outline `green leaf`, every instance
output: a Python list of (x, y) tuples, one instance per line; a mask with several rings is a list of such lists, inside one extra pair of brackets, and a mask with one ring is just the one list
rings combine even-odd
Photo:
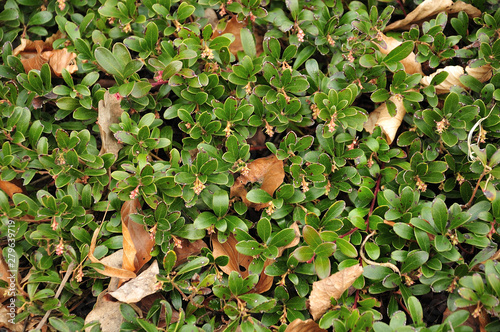
[(336, 243), (338, 247), (339, 250), (345, 255), (352, 258), (356, 258), (358, 255), (358, 253), (355, 247), (349, 242), (342, 238), (338, 238), (336, 241)]
[(314, 260), (314, 265), (316, 273), (320, 279), (323, 279), (329, 277), (331, 272), (331, 266), (329, 258), (325, 257), (316, 257)]
[(99, 64), (104, 70), (110, 74), (118, 77), (122, 79), (126, 78), (123, 75), (124, 70), (124, 66), (119, 61), (112, 52), (107, 49), (103, 47), (98, 47), (94, 53), (96, 59)]
[(295, 238), (296, 233), (294, 229), (288, 228), (280, 231), (273, 236), (269, 244), (269, 246), (271, 246), (282, 247), (287, 245), (292, 242)]
[(437, 229), (439, 230), (441, 234), (446, 234), (447, 230), (448, 214), (448, 210), (446, 205), (442, 199), (438, 198), (434, 201), (434, 202), (432, 206), (432, 216)]
[(270, 223), (269, 219), (265, 218), (261, 218), (258, 222), (257, 225), (257, 232), (262, 241), (266, 243), (271, 235), (272, 229), (271, 223)]
[(199, 269), (204, 266), (205, 266), (209, 263), (209, 259), (205, 257), (198, 257), (184, 265), (177, 273), (178, 275), (186, 273), (195, 270)]
[(242, 45), (245, 52), (248, 55), (252, 58), (256, 58), (256, 47), (254, 37), (252, 32), (247, 28), (244, 28), (240, 30), (240, 36)]
[(213, 200), (212, 207), (214, 212), (218, 217), (222, 217), (223, 216), (227, 213), (229, 206), (229, 197), (227, 191), (223, 190), (217, 190), (213, 195)]
[(51, 12), (49, 11), (41, 11), (36, 13), (29, 19), (28, 24), (28, 26), (39, 25), (43, 25), (50, 21), (51, 20), (53, 16)]
[(384, 63), (388, 64), (398, 62), (406, 58), (413, 50), (414, 46), (414, 42), (412, 41), (406, 41), (392, 50), (393, 51), (389, 52), (384, 59)]
[(191, 5), (186, 2), (182, 2), (179, 6), (178, 10), (177, 11), (177, 20), (181, 23), (182, 23), (190, 16), (194, 13), (195, 9), (195, 7)]
[(414, 251), (409, 254), (408, 254), (401, 268), (401, 273), (406, 273), (416, 269), (421, 266), (427, 261), (429, 257), (429, 253), (428, 252), (420, 251)]
[(305, 225), (303, 229), (303, 236), (304, 240), (313, 250), (319, 245), (323, 242), (318, 232), (312, 227), (308, 225)]
[(194, 221), (194, 225), (196, 229), (206, 229), (210, 227), (216, 223), (217, 219), (215, 215), (210, 212), (206, 211), (198, 215), (198, 216)]
[(252, 189), (247, 193), (246, 197), (250, 202), (257, 203), (266, 203), (272, 200), (272, 196), (268, 193), (265, 191), (261, 189)]
[(423, 325), (423, 312), (422, 307), (419, 301), (416, 297), (412, 296), (411, 295), (408, 299), (408, 309), (415, 325), (418, 326)]

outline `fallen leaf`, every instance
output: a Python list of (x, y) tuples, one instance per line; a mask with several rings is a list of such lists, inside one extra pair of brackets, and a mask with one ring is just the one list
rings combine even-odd
[(368, 120), (364, 124), (364, 129), (370, 133), (372, 133), (376, 126), (380, 126), (382, 128), (382, 132), (384, 133), (389, 144), (391, 144), (395, 137), (404, 117), (406, 113), (403, 103), (403, 99), (393, 95), (390, 99), (396, 106), (396, 114), (394, 117), (389, 114), (386, 102), (380, 105), (380, 106), (370, 113)]
[[(216, 235), (211, 237), (214, 258), (224, 255), (229, 256), (229, 263), (225, 266), (221, 266), (220, 269), (228, 275), (233, 271), (238, 272), (245, 279), (249, 274), (248, 269), (254, 258), (253, 257), (244, 255), (238, 252), (235, 247), (238, 242), (231, 233), (226, 242), (222, 243), (219, 242)], [(269, 258), (264, 265), (264, 269), (260, 275), (258, 283), (255, 286), (250, 292), (259, 294), (269, 290), (272, 286), (274, 278), (265, 274), (265, 268), (273, 262)]]
[[(107, 293), (103, 292), (98, 296), (96, 303), (93, 310), (86, 316), (85, 321), (85, 325), (96, 321), (100, 323), (101, 331), (104, 332), (119, 332), (121, 324), (125, 321), (120, 311), (120, 306), (121, 302), (113, 301), (111, 297), (107, 296)], [(92, 326), (85, 329), (86, 332), (90, 332), (92, 330)]]
[(119, 123), (123, 111), (120, 105), (120, 99), (106, 91), (103, 100), (99, 101), (98, 106), (98, 123), (102, 144), (99, 155), (107, 153), (113, 153), (117, 159), (118, 153), (123, 145), (118, 142), (110, 128), (111, 124)]
[(16, 193), (22, 193), (23, 191), (23, 189), (19, 186), (14, 183), (14, 181), (6, 181), (0, 180), (0, 189), (4, 191), (10, 198)]
[[(212, 35), (212, 39), (226, 33), (230, 33), (234, 35), (235, 39), (229, 46), (229, 50), (233, 55), (237, 55), (238, 51), (244, 51), (240, 35), (240, 30), (247, 27), (247, 22), (246, 20), (239, 22), (234, 15), (230, 20), (228, 20), (223, 29), (215, 29)], [(254, 32), (255, 39), (256, 45), (256, 55), (259, 56), (263, 51), (262, 40), (263, 42), (263, 36), (259, 34)]]
[[(122, 268), (123, 258), (123, 249), (120, 249), (112, 254), (101, 259), (101, 263), (106, 266), (110, 266), (111, 267), (120, 269)], [(108, 291), (113, 291), (117, 290), (120, 285), (121, 278), (115, 277), (111, 277), (110, 281), (108, 285)]]
[[(12, 275), (9, 271), (10, 269), (2, 254), (2, 249), (0, 246), (0, 280), (6, 281), (5, 282), (9, 285), (11, 285), (11, 281), (15, 281), (15, 279), (13, 280), (8, 278), (12, 278)], [(9, 296), (9, 290), (6, 288), (0, 288), (0, 305), (6, 300), (15, 296)]]
[(319, 319), (331, 306), (331, 298), (339, 299), (342, 295), (354, 282), (363, 272), (363, 268), (359, 265), (355, 265), (340, 271), (322, 280), (314, 282), (310, 296), (308, 301), (309, 305), (309, 310), (315, 321)]
[(267, 157), (257, 159), (247, 165), (248, 169), (247, 173), (242, 173), (235, 181), (233, 185), (230, 189), (230, 197), (240, 197), (244, 204), (257, 210), (261, 210), (269, 205), (266, 203), (252, 203), (246, 199), (247, 192), (245, 184), (257, 182), (261, 183), (261, 189), (273, 196), (275, 190), (282, 184), (284, 177), (283, 161), (279, 160), (274, 154)]
[(11, 314), (10, 309), (5, 305), (0, 304), (0, 328), (1, 330), (6, 329), (6, 331), (15, 332), (20, 332), (24, 331), (24, 321), (21, 321), (17, 323), (13, 324), (11, 320), (15, 318), (16, 314), (16, 313)]
[(229, 262), (226, 266), (221, 266), (220, 269), (224, 272), (229, 275), (232, 271), (236, 271), (244, 278), (248, 276), (248, 267), (253, 259), (253, 257), (244, 255), (238, 252), (235, 247), (238, 242), (232, 234), (227, 238), (226, 242), (222, 243), (218, 241), (216, 234), (211, 235), (211, 241), (212, 245), (214, 258), (225, 255), (229, 257)]
[(66, 48), (54, 50), (52, 45), (55, 40), (64, 36), (59, 32), (43, 41), (39, 40), (33, 41), (22, 38), (21, 40), (21, 44), (12, 51), (14, 56), (20, 55), (22, 63), (26, 73), (33, 69), (40, 70), (43, 64), (48, 63), (51, 69), (52, 74), (58, 77), (62, 77), (62, 70), (66, 69), (69, 73), (73, 73), (77, 71), (78, 67), (76, 63), (76, 54), (72, 52), (68, 52)]
[(98, 272), (106, 276), (113, 277), (121, 278), (122, 279), (128, 279), (137, 277), (134, 272), (117, 267), (105, 264), (105, 257), (101, 260), (96, 259), (93, 254), (95, 250), (98, 235), (100, 231), (100, 228), (97, 228), (94, 232), (90, 247), (88, 256), (92, 263), (99, 263), (104, 265), (104, 270), (102, 269), (95, 268), (97, 272)]
[(138, 213), (141, 208), (141, 205), (138, 198), (124, 202), (121, 211), (124, 256), (123, 257), (123, 269), (125, 269), (137, 273), (151, 258), (150, 253), (154, 245), (154, 240), (144, 226), (134, 222), (131, 220), (130, 215), (133, 214)]
[(463, 67), (459, 66), (447, 66), (444, 68), (436, 70), (436, 72), (428, 76), (423, 77), (420, 83), (425, 86), (428, 86), (436, 75), (444, 71), (448, 72), (448, 76), (444, 81), (439, 84), (435, 86), (436, 93), (439, 94), (448, 93), (453, 86), (459, 86), (467, 90), (471, 89), (460, 82), (460, 77), (466, 73), (474, 77), (480, 81), (484, 83), (492, 77), (492, 69), (490, 65), (485, 65), (476, 68), (472, 68), (468, 66), (464, 69)]
[(481, 11), (475, 7), (462, 1), (453, 2), (452, 0), (425, 0), (404, 18), (389, 25), (385, 29), (385, 31), (396, 30), (408, 30), (414, 24), (419, 24), (432, 18), (443, 12), (450, 14), (455, 14), (461, 11), (465, 12), (472, 18), (481, 16)]
[[(377, 39), (379, 40), (376, 43), (381, 53), (386, 55), (390, 53), (390, 52), (403, 43), (392, 37), (388, 37), (381, 32), (378, 32)], [(414, 52), (411, 52), (406, 58), (400, 61), (403, 65), (406, 73), (410, 75), (416, 73), (423, 74), (422, 68), (420, 63), (416, 61), (416, 56)]]
[(175, 246), (174, 249), (177, 259), (174, 268), (186, 262), (190, 256), (195, 256), (200, 253), (202, 248), (206, 248), (207, 246), (204, 241), (200, 239), (192, 242), (187, 239), (181, 239), (181, 247)]
[(285, 332), (327, 332), (327, 330), (320, 328), (318, 324), (314, 321), (310, 319), (304, 321), (299, 318), (298, 318), (289, 324), (285, 330)]
[(147, 269), (135, 278), (124, 284), (117, 290), (109, 293), (112, 296), (118, 300), (125, 303), (136, 303), (140, 301), (147, 296), (157, 292), (159, 289), (156, 288), (157, 281), (156, 277), (159, 273), (159, 269), (157, 261), (155, 260), (148, 269)]
[[(485, 327), (490, 321), (489, 315), (485, 309), (481, 310), (478, 317), (474, 317), (473, 314), (477, 307), (476, 305), (472, 305), (472, 306), (461, 308), (463, 310), (467, 310), (470, 314), (468, 318), (461, 326), (467, 326), (472, 328), (473, 332), (485, 332), (487, 331)], [(443, 313), (443, 323), (447, 317), (454, 313), (447, 308)]]

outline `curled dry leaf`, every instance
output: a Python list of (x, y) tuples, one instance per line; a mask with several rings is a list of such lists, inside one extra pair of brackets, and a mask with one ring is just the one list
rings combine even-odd
[[(229, 50), (233, 55), (237, 55), (238, 51), (244, 51), (243, 45), (241, 40), (240, 33), (241, 29), (247, 27), (247, 22), (246, 20), (239, 22), (235, 16), (228, 20), (223, 30), (215, 29), (212, 35), (212, 39), (226, 33), (230, 33), (234, 35), (235, 39), (229, 46)], [(262, 43), (263, 39), (263, 36), (254, 32), (255, 39), (256, 45), (256, 55), (259, 56), (263, 51)]]
[(285, 332), (327, 332), (327, 330), (320, 328), (318, 324), (314, 321), (311, 319), (304, 321), (298, 318), (297, 318), (287, 326)]
[(52, 45), (55, 40), (61, 38), (62, 34), (59, 32), (43, 41), (39, 40), (33, 41), (22, 38), (21, 40), (21, 44), (12, 51), (14, 56), (20, 55), (22, 63), (26, 73), (33, 69), (40, 70), (43, 64), (48, 63), (51, 69), (53, 75), (61, 77), (63, 69), (66, 69), (69, 73), (73, 73), (77, 71), (78, 67), (76, 64), (76, 53), (68, 52), (67, 48), (54, 50)]
[(398, 30), (408, 30), (412, 24), (419, 24), (432, 18), (443, 12), (450, 14), (455, 14), (461, 11), (465, 12), (472, 18), (481, 16), (481, 11), (475, 7), (462, 1), (453, 2), (452, 0), (425, 0), (403, 19), (395, 22), (389, 25), (385, 28), (385, 31)]
[[(100, 323), (101, 331), (104, 332), (119, 332), (121, 324), (125, 321), (120, 311), (120, 306), (121, 302), (115, 301), (106, 293), (102, 292), (98, 297), (96, 303), (93, 310), (89, 313), (85, 319), (85, 325), (96, 321)], [(88, 326), (85, 330), (86, 332), (90, 332), (93, 328)]]
[(10, 198), (16, 193), (22, 193), (23, 191), (23, 189), (19, 186), (14, 183), (14, 181), (6, 181), (0, 180), (0, 189), (4, 191)]
[(253, 207), (257, 210), (261, 210), (269, 205), (265, 203), (258, 204), (248, 201), (246, 197), (247, 193), (245, 186), (246, 184), (251, 183), (258, 182), (262, 184), (260, 188), (273, 196), (274, 192), (282, 183), (285, 175), (283, 167), (283, 162), (274, 155), (271, 155), (267, 157), (257, 159), (247, 165), (248, 169), (247, 173), (242, 173), (235, 181), (233, 185), (230, 189), (230, 197), (240, 197), (244, 204), (249, 207)]
[(122, 230), (123, 236), (123, 247), (124, 251), (123, 260), (123, 269), (124, 269), (137, 273), (151, 258), (150, 253), (154, 245), (154, 240), (144, 226), (134, 222), (131, 220), (130, 215), (138, 213), (141, 208), (141, 205), (138, 198), (125, 202), (121, 209)]
[(125, 303), (136, 303), (140, 301), (147, 296), (152, 294), (158, 291), (155, 286), (157, 283), (156, 277), (159, 273), (159, 269), (157, 261), (155, 260), (148, 269), (147, 269), (135, 278), (128, 282), (124, 284), (117, 290), (109, 293), (112, 296), (118, 300)]
[(364, 129), (370, 133), (372, 133), (376, 126), (380, 126), (387, 139), (388, 143), (391, 144), (395, 137), (399, 127), (401, 124), (405, 114), (406, 114), (406, 110), (404, 107), (402, 98), (393, 95), (390, 99), (396, 106), (396, 114), (394, 117), (389, 114), (386, 102), (380, 105), (380, 106), (370, 113), (368, 120), (364, 124)]
[[(401, 42), (392, 37), (385, 36), (382, 32), (378, 32), (377, 38), (380, 41), (376, 43), (381, 53), (386, 55), (390, 53), (395, 48), (402, 44)], [(423, 74), (422, 68), (420, 63), (416, 61), (416, 56), (414, 52), (412, 52), (404, 59), (400, 61), (403, 65), (406, 73), (410, 75), (416, 73)]]
[(345, 290), (347, 290), (363, 272), (363, 268), (359, 265), (355, 265), (347, 268), (336, 273), (327, 278), (313, 283), (313, 287), (309, 299), (309, 310), (314, 320), (318, 320), (331, 306), (331, 298), (337, 299), (341, 297)]
[[(93, 254), (95, 250), (96, 246), (97, 238), (101, 228), (97, 228), (94, 232), (92, 239), (88, 256), (92, 263), (99, 263), (104, 265), (104, 269), (96, 269), (96, 271), (106, 276), (126, 279), (135, 278), (136, 274), (133, 272), (116, 266), (115, 262), (111, 265), (107, 265), (104, 257), (101, 261), (96, 258)], [(108, 264), (111, 261), (116, 262), (115, 258), (108, 260)], [(119, 256), (119, 254), (115, 256)]]
[(459, 86), (465, 89), (469, 90), (470, 88), (466, 86), (460, 81), (460, 77), (466, 73), (476, 78), (481, 82), (485, 82), (489, 80), (492, 76), (492, 69), (490, 65), (486, 65), (475, 68), (467, 66), (464, 71), (464, 68), (460, 66), (446, 66), (445, 68), (439, 69), (434, 73), (428, 76), (423, 77), (420, 83), (425, 86), (428, 86), (436, 75), (444, 71), (448, 72), (448, 76), (444, 81), (439, 84), (435, 86), (436, 93), (441, 94), (450, 92), (451, 87), (455, 86)]
[(192, 242), (187, 239), (181, 239), (181, 243), (180, 247), (176, 246), (174, 249), (177, 259), (174, 268), (186, 262), (190, 256), (195, 256), (200, 253), (202, 248), (206, 248), (207, 246), (204, 241), (200, 239)]
[(112, 95), (106, 90), (103, 100), (99, 101), (98, 108), (98, 124), (100, 132), (102, 144), (99, 155), (107, 153), (113, 153), (117, 159), (118, 153), (123, 145), (118, 142), (110, 128), (111, 124), (119, 123), (123, 111), (120, 105), (120, 100), (114, 95)]

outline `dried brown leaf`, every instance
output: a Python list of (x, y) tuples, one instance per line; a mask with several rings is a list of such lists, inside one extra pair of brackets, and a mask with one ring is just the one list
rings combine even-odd
[[(390, 52), (397, 47), (403, 43), (392, 37), (387, 37), (380, 31), (377, 36), (381, 41), (376, 43), (378, 47), (381, 52), (386, 55)], [(400, 61), (403, 65), (407, 74), (413, 74), (418, 73), (423, 75), (422, 67), (420, 63), (416, 61), (416, 56), (414, 52), (412, 52), (404, 59)]]
[(297, 318), (287, 326), (285, 332), (326, 332), (327, 330), (320, 328), (318, 324), (314, 321), (311, 319), (304, 321), (298, 318)]
[(246, 197), (247, 193), (245, 186), (247, 184), (257, 182), (262, 184), (260, 188), (273, 196), (274, 192), (282, 183), (285, 175), (283, 167), (283, 162), (274, 155), (271, 155), (267, 157), (257, 159), (247, 165), (249, 171), (245, 174), (241, 174), (235, 181), (230, 190), (230, 197), (240, 197), (243, 202), (249, 207), (253, 207), (257, 210), (260, 210), (268, 206), (268, 204), (258, 204), (248, 201)]
[[(2, 254), (2, 249), (0, 246), (0, 280), (6, 281), (8, 285), (11, 285), (11, 282), (16, 280), (11, 278), (14, 276), (9, 272), (10, 269)], [(9, 289), (4, 288), (0, 288), (0, 305), (6, 300), (10, 298), (14, 298), (14, 294), (10, 293)]]
[(1, 330), (6, 329), (6, 331), (15, 332), (20, 332), (24, 331), (24, 323), (23, 321), (13, 324), (12, 321), (15, 317), (16, 315), (15, 313), (11, 313), (10, 309), (5, 305), (0, 305), (0, 328)]
[[(238, 252), (235, 247), (238, 242), (231, 233), (226, 242), (222, 243), (219, 242), (216, 235), (211, 237), (214, 258), (224, 255), (229, 256), (229, 263), (225, 266), (221, 266), (220, 269), (227, 274), (229, 274), (233, 271), (238, 272), (244, 279), (249, 275), (248, 268), (254, 257), (244, 255)], [(260, 274), (258, 283), (255, 286), (250, 292), (259, 294), (268, 290), (272, 287), (273, 277), (266, 275), (264, 271)], [(264, 264), (264, 269), (273, 262), (268, 259)]]
[(144, 271), (135, 278), (124, 284), (117, 290), (109, 293), (112, 296), (118, 300), (125, 303), (136, 303), (140, 301), (147, 296), (152, 294), (158, 291), (158, 290), (155, 286), (157, 282), (156, 275), (160, 274), (159, 273), (159, 269), (157, 261), (155, 260), (148, 269)]
[(458, 86), (468, 90), (471, 89), (460, 82), (460, 77), (466, 73), (474, 77), (483, 83), (490, 79), (492, 75), (492, 69), (490, 65), (485, 65), (476, 68), (472, 68), (468, 66), (464, 69), (463, 67), (459, 66), (447, 66), (444, 68), (436, 70), (436, 72), (428, 76), (423, 77), (420, 83), (425, 86), (428, 86), (436, 75), (444, 71), (448, 73), (448, 77), (444, 81), (439, 84), (435, 86), (436, 93), (441, 94), (448, 93), (453, 86)]
[(23, 191), (23, 189), (19, 186), (14, 183), (14, 181), (6, 181), (0, 180), (0, 189), (4, 191), (10, 198), (16, 193), (22, 193)]
[[(89, 313), (85, 319), (85, 325), (96, 321), (100, 322), (101, 332), (119, 332), (121, 324), (125, 321), (120, 311), (120, 306), (121, 302), (114, 301), (103, 291), (98, 297), (96, 304), (93, 310)], [(86, 332), (90, 332), (92, 330), (92, 326), (85, 329)]]
[(154, 245), (154, 240), (144, 226), (134, 222), (131, 220), (130, 215), (138, 213), (141, 208), (141, 205), (137, 197), (136, 199), (124, 202), (121, 211), (124, 256), (123, 257), (123, 269), (125, 269), (137, 273), (151, 258), (150, 253)]
[(367, 121), (364, 125), (364, 129), (370, 133), (372, 133), (376, 126), (380, 126), (387, 140), (390, 145), (396, 136), (398, 129), (401, 124), (405, 114), (406, 114), (406, 110), (404, 107), (402, 98), (396, 97), (398, 96), (394, 96), (389, 99), (396, 104), (396, 114), (394, 117), (389, 114), (386, 102), (382, 104), (377, 108), (371, 112)]
[[(94, 232), (90, 247), (89, 255), (88, 256), (90, 260), (94, 263), (99, 263), (104, 265), (104, 270), (96, 268), (96, 271), (106, 276), (113, 277), (121, 278), (122, 279), (128, 279), (137, 277), (134, 272), (117, 267), (115, 263), (111, 265), (105, 264), (105, 258), (101, 261), (95, 258), (93, 254), (95, 250), (97, 239), (100, 229), (101, 228), (97, 228)], [(108, 263), (109, 264), (109, 260)]]
[(253, 259), (253, 257), (247, 256), (242, 254), (237, 251), (235, 246), (238, 242), (232, 234), (227, 238), (226, 242), (222, 243), (218, 241), (216, 234), (211, 235), (211, 241), (212, 245), (214, 258), (225, 255), (229, 257), (229, 263), (225, 266), (221, 266), (220, 269), (224, 272), (229, 275), (233, 271), (237, 272), (244, 278), (248, 276), (248, 267)]
[(174, 249), (177, 259), (174, 268), (186, 262), (190, 256), (195, 256), (200, 253), (202, 248), (206, 248), (207, 246), (203, 240), (197, 240), (192, 242), (187, 239), (181, 239), (181, 247), (176, 246)]
[(355, 265), (340, 271), (322, 280), (314, 282), (312, 290), (309, 299), (309, 310), (315, 321), (319, 319), (331, 306), (331, 298), (339, 299), (342, 295), (354, 282), (363, 272), (363, 268), (359, 265)]
[(33, 41), (22, 38), (21, 40), (21, 44), (12, 51), (14, 56), (20, 55), (22, 63), (26, 73), (33, 69), (40, 70), (43, 64), (48, 63), (51, 69), (53, 75), (61, 77), (63, 69), (67, 69), (69, 73), (75, 73), (78, 69), (76, 62), (76, 53), (68, 52), (66, 48), (54, 50), (52, 45), (55, 40), (64, 36), (59, 32), (43, 41), (39, 40)]
[(117, 159), (118, 153), (123, 145), (117, 141), (110, 129), (111, 124), (119, 123), (123, 111), (120, 105), (120, 100), (106, 90), (103, 100), (99, 101), (98, 106), (98, 124), (100, 132), (102, 144), (99, 155), (107, 153), (113, 153)]
[(425, 0), (403, 19), (395, 22), (389, 25), (385, 28), (385, 31), (398, 30), (408, 30), (412, 24), (416, 24), (420, 25), (422, 22), (427, 21), (438, 15), (439, 13), (444, 12), (451, 14), (455, 14), (461, 11), (465, 12), (472, 18), (481, 16), (481, 11), (475, 7), (462, 1), (453, 2), (452, 0)]
[[(240, 35), (240, 30), (248, 26), (246, 20), (239, 22), (235, 16), (228, 20), (223, 29), (215, 29), (212, 36), (212, 39), (226, 33), (230, 33), (234, 35), (235, 39), (229, 46), (229, 50), (233, 55), (237, 55), (238, 51), (244, 51)], [(254, 32), (255, 39), (256, 45), (256, 55), (259, 56), (263, 51), (262, 43), (263, 39), (263, 36), (259, 34)]]

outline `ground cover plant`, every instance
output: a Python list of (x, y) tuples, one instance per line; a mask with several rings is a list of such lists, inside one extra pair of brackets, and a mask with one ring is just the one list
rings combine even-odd
[(233, 0), (5, 0), (0, 5), (0, 142), (0, 249), (0, 327), (12, 331), (326, 331), (500, 331), (500, 270), (499, 259), (500, 175), (500, 9), (496, 0), (445, 1)]

